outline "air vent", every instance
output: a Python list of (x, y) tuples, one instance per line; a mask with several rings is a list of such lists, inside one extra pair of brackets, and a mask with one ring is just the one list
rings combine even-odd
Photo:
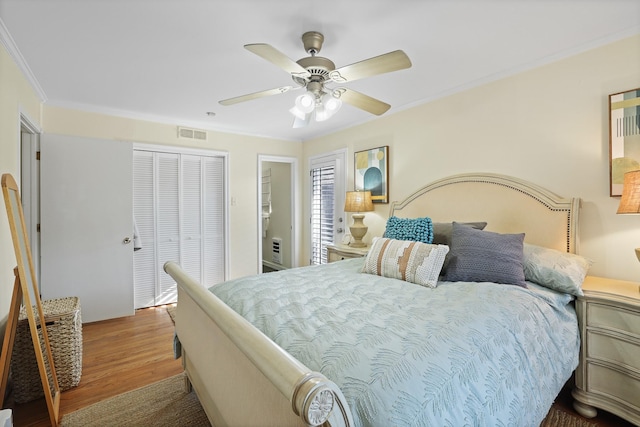
[(182, 127), (178, 127), (178, 137), (182, 138), (199, 140), (203, 141), (207, 141), (207, 131), (190, 128)]
[(280, 238), (272, 238), (272, 261), (277, 264), (282, 264), (282, 252), (281, 254), (282, 239)]

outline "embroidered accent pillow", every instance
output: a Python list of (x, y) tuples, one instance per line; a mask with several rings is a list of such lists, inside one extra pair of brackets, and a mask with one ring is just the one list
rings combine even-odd
[(405, 281), (432, 288), (436, 288), (439, 275), (446, 255), (450, 251), (446, 245), (435, 245), (412, 241), (396, 240), (382, 237), (374, 239), (371, 247), (365, 259), (362, 272)]
[(387, 221), (385, 231), (383, 237), (392, 239), (416, 241), (426, 243), (432, 243), (433, 239), (433, 228), (432, 221), (429, 217), (419, 218), (398, 218), (392, 215)]
[(514, 234), (503, 234), (479, 230), (453, 222), (451, 246), (447, 267), (443, 280), (449, 281), (488, 282), (517, 285), (526, 288), (523, 263), (523, 249), (524, 233)]
[(525, 279), (554, 290), (576, 296), (583, 296), (582, 284), (591, 265), (591, 261), (581, 256), (551, 249), (528, 244), (524, 244), (524, 269)]

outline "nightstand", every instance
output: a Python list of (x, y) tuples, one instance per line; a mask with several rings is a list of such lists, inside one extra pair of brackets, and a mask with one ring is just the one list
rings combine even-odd
[(596, 417), (598, 407), (640, 426), (640, 283), (631, 282), (588, 276), (583, 283), (584, 297), (579, 297), (576, 302), (576, 309), (580, 326), (581, 342), (580, 362), (575, 375), (576, 386), (572, 392), (575, 411), (588, 418)]
[(329, 263), (342, 260), (354, 258), (362, 257), (366, 256), (368, 251), (370, 247), (354, 248), (347, 245), (327, 245), (327, 258)]

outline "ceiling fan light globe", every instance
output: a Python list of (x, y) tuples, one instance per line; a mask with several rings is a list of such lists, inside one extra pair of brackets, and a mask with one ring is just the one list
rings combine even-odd
[(310, 94), (306, 93), (301, 95), (296, 98), (295, 104), (296, 108), (305, 113), (309, 113), (313, 111), (315, 106), (315, 98)]
[(325, 103), (324, 101), (324, 106), (326, 110), (330, 112), (331, 115), (338, 111), (341, 107), (342, 103), (342, 101), (336, 98), (331, 96), (332, 97), (327, 97), (327, 99)]
[(315, 112), (315, 119), (317, 122), (321, 122), (326, 120), (330, 118), (331, 114), (325, 107), (320, 104), (316, 109)]

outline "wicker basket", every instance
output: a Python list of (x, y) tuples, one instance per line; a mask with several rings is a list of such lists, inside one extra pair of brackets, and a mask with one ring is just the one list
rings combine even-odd
[[(60, 390), (64, 391), (79, 384), (82, 371), (82, 324), (79, 298), (75, 297), (47, 300), (42, 302), (45, 321)], [(43, 391), (27, 318), (26, 311), (23, 306), (20, 312), (11, 362), (14, 398), (17, 403), (24, 403), (42, 397)], [(46, 356), (45, 363), (48, 375), (51, 383), (51, 375)], [(45, 345), (39, 328), (40, 344)], [(35, 318), (38, 319), (38, 310), (34, 307)]]

